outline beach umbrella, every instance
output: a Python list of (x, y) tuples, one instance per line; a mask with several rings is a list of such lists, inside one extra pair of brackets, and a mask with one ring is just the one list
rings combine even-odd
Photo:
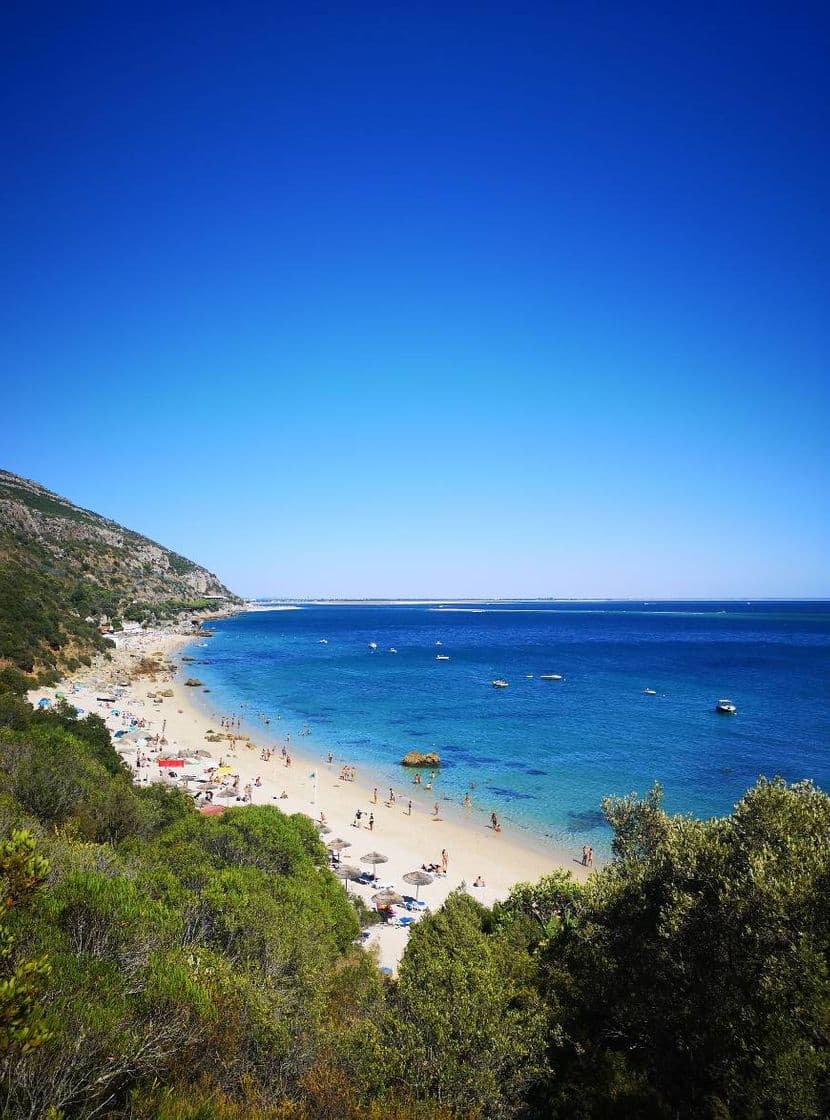
[(373, 851), (361, 857), (361, 862), (372, 864), (373, 876), (376, 874), (376, 865), (382, 863), (388, 862), (388, 857), (376, 851)]
[(397, 892), (390, 889), (378, 892), (372, 896), (372, 901), (378, 908), (386, 908), (395, 905), (403, 905), (404, 901), (403, 897)]
[(352, 842), (338, 838), (326, 844), (330, 851), (340, 852), (351, 845)]
[(217, 796), (225, 798), (236, 798), (238, 795), (238, 791), (230, 787), (227, 787), (222, 789), (218, 792)]
[(339, 878), (344, 880), (347, 894), (348, 892), (348, 881), (359, 877), (361, 871), (356, 866), (345, 864), (334, 869), (334, 874)]
[(331, 832), (331, 828), (327, 825), (323, 824), (324, 825), (318, 825), (318, 831), (320, 835), (326, 835)]
[(419, 869), (402, 875), (403, 880), (408, 883), (416, 886), (416, 900), (418, 899), (420, 886), (430, 884), (434, 881), (433, 876)]
[(216, 775), (220, 776), (227, 775), (233, 773), (233, 768), (229, 766), (220, 766), (215, 771)]

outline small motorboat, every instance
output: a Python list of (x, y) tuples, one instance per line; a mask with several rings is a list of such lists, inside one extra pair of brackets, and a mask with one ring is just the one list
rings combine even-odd
[(561, 681), (563, 678), (561, 674), (540, 674), (540, 680)]
[(442, 641), (438, 640), (435, 642), (435, 646), (438, 647), (442, 646)]
[(731, 700), (725, 699), (721, 699), (716, 702), (715, 709), (718, 713), (725, 714), (736, 714), (737, 710), (736, 705)]
[(319, 639), (319, 644), (328, 644), (328, 640), (326, 639)]
[(371, 642), (368, 644), (368, 648), (374, 651), (377, 650), (378, 647), (376, 642)]
[(643, 694), (648, 695), (657, 695), (656, 690), (655, 690), (651, 688), (646, 688), (643, 690)]
[(393, 647), (390, 647), (388, 651), (391, 654), (397, 654), (397, 649)]
[(449, 655), (443, 654), (437, 654), (435, 660), (440, 661), (449, 661), (450, 659)]
[(509, 687), (509, 682), (503, 679), (499, 678), (492, 681), (492, 687), (497, 688), (504, 688)]

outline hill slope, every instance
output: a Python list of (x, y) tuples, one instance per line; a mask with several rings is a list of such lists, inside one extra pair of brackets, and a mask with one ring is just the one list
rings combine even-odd
[(0, 662), (26, 672), (53, 668), (69, 659), (84, 659), (103, 642), (96, 626), (102, 614), (114, 619), (117, 626), (121, 617), (143, 621), (149, 618), (170, 618), (184, 611), (197, 611), (240, 602), (214, 575), (190, 560), (117, 523), (85, 509), (31, 481), (0, 470)]

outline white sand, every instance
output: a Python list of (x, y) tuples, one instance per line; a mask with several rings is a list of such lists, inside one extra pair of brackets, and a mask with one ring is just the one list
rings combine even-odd
[[(471, 895), (488, 905), (506, 896), (515, 882), (533, 881), (557, 867), (566, 867), (582, 880), (587, 872), (575, 858), (581, 853), (558, 850), (506, 832), (495, 833), (480, 813), (457, 812), (457, 819), (441, 816), (447, 809), (439, 804), (439, 818), (433, 818), (434, 795), (412, 783), (412, 775), (402, 769), (395, 806), (386, 804), (389, 786), (378, 789), (377, 804), (373, 799), (373, 775), (358, 770), (355, 781), (339, 780), (344, 758), (327, 765), (324, 751), (316, 752), (311, 737), (289, 742), (290, 767), (281, 756), (280, 725), (261, 728), (254, 745), (206, 742), (207, 731), (221, 732), (220, 713), (201, 712), (184, 680), (190, 675), (188, 662), (150, 682), (146, 677), (128, 683), (113, 704), (98, 702), (98, 696), (112, 696), (119, 682), (126, 683), (139, 658), (160, 650), (172, 664), (179, 664), (177, 654), (195, 635), (162, 631), (143, 631), (121, 637), (123, 647), (113, 652), (111, 662), (100, 659), (91, 668), (53, 688), (30, 692), (32, 704), (61, 690), (75, 706), (102, 715), (113, 732), (125, 726), (125, 712), (146, 722), (145, 734), (154, 736), (163, 730), (168, 744), (135, 776), (139, 781), (160, 780), (156, 760), (189, 749), (209, 750), (212, 756), (194, 764), (201, 769), (222, 758), (240, 778), (240, 791), (259, 775), (263, 785), (253, 790), (253, 804), (271, 804), (288, 813), (301, 812), (319, 821), (321, 810), (332, 831), (323, 838), (324, 843), (339, 837), (352, 843), (343, 854), (343, 861), (366, 869), (360, 858), (373, 849), (387, 855), (389, 861), (377, 866), (379, 880), (405, 895), (415, 895), (415, 889), (402, 880), (403, 874), (432, 862), (440, 863), (442, 850), (448, 853), (448, 874), (419, 889), (421, 898), (432, 908), (438, 907), (450, 891), (464, 884)], [(377, 946), (379, 964), (395, 969), (409, 936), (404, 928), (373, 926), (367, 944)], [(351, 882), (348, 889), (361, 895), (369, 906), (376, 888)], [(174, 696), (155, 705), (149, 694), (172, 688)], [(260, 759), (260, 748), (277, 744), (269, 763)], [(237, 801), (214, 795), (216, 804), (236, 807)], [(356, 809), (364, 811), (360, 829), (353, 826)], [(134, 768), (135, 750), (121, 753)], [(483, 876), (486, 887), (473, 888), (477, 876)], [(375, 816), (372, 832), (367, 825), (370, 812)], [(200, 702), (210, 703), (207, 695), (201, 694)], [(411, 816), (406, 802), (412, 798)]]

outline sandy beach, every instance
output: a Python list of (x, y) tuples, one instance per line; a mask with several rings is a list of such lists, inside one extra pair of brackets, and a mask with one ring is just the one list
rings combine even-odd
[[(320, 822), (321, 813), (331, 831), (322, 837), (326, 844), (337, 838), (348, 842), (342, 861), (368, 870), (362, 857), (374, 850), (389, 858), (376, 867), (380, 883), (408, 896), (416, 892), (401, 877), (425, 864), (441, 864), (444, 850), (447, 854), (447, 874), (420, 888), (420, 897), (430, 908), (438, 907), (449, 892), (462, 886), (486, 905), (505, 897), (516, 882), (535, 880), (559, 866), (582, 878), (588, 873), (578, 860), (579, 852), (555, 850), (504, 830), (495, 833), (480, 813), (448, 812), (427, 790), (414, 784), (412, 774), (402, 769), (394, 803), (389, 802), (389, 784), (376, 790), (370, 773), (357, 770), (353, 780), (343, 780), (342, 770), (357, 760), (335, 757), (329, 764), (326, 751), (315, 747), (312, 737), (286, 740), (278, 725), (254, 727), (255, 714), (235, 733), (251, 735), (249, 740), (210, 742), (209, 733), (224, 733), (220, 721), (231, 714), (211, 710), (209, 695), (185, 685), (189, 664), (180, 660), (184, 647), (193, 642), (194, 634), (164, 630), (144, 630), (121, 636), (110, 661), (101, 658), (81, 674), (76, 673), (54, 688), (30, 692), (33, 705), (44, 697), (54, 702), (56, 692), (63, 692), (75, 707), (101, 715), (112, 732), (128, 730), (133, 719), (144, 724), (129, 746), (122, 744), (119, 751), (139, 782), (180, 780), (160, 775), (157, 760), (195, 749), (210, 753), (187, 766), (188, 788), (196, 792), (207, 768), (222, 762), (231, 769), (227, 782), (239, 774), (239, 796), (250, 783), (252, 804), (272, 804), (287, 813), (301, 812)], [(374, 925), (365, 944), (377, 947), (379, 965), (395, 970), (409, 935), (405, 927)], [(134, 676), (140, 659), (159, 652), (166, 668), (154, 678)], [(369, 906), (377, 887), (349, 882), (348, 889), (359, 894)], [(214, 804), (234, 807), (241, 802), (217, 789)], [(149, 741), (143, 749), (134, 740), (164, 735), (163, 751)], [(136, 769), (138, 752), (150, 757), (150, 764)], [(270, 748), (271, 760), (263, 761), (262, 751)], [(402, 906), (397, 908), (398, 915), (411, 916)], [(362, 814), (359, 826), (354, 825), (357, 811)], [(480, 877), (485, 886), (473, 886)]]

